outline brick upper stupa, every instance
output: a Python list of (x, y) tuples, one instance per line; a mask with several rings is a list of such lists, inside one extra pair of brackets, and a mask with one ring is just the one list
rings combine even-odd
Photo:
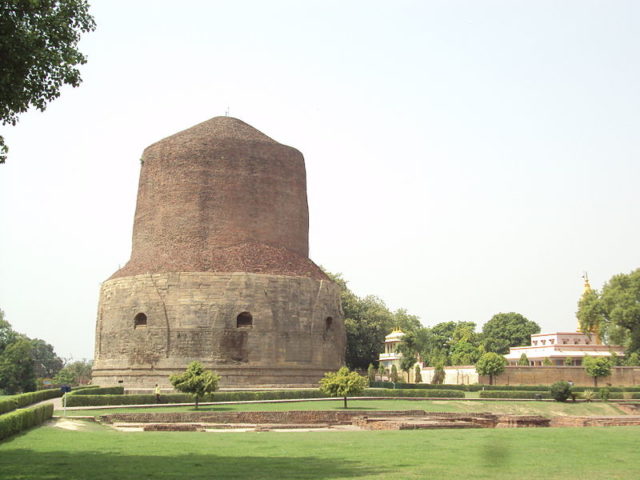
[(230, 117), (216, 117), (153, 144), (145, 149), (140, 177), (133, 233), (133, 247), (130, 261), (110, 278), (162, 272), (244, 272), (304, 276), (319, 279), (328, 278), (308, 257), (308, 211), (306, 193), (306, 174), (303, 156), (298, 150), (281, 144), (240, 120)]
[(223, 386), (313, 385), (327, 372), (343, 365), (346, 340), (338, 287), (308, 257), (308, 213), (304, 156), (296, 149), (280, 144), (237, 118), (216, 117), (150, 145), (143, 153), (133, 231), (132, 253), (129, 262), (102, 284), (98, 311), (93, 381), (103, 385), (123, 385), (130, 388), (169, 387), (168, 375), (182, 371), (195, 359), (219, 374)]

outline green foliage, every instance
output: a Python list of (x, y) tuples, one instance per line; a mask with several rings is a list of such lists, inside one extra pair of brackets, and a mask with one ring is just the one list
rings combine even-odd
[(479, 348), (480, 347), (466, 341), (461, 341), (454, 344), (451, 350), (450, 361), (451, 365), (474, 365), (480, 357), (481, 353)]
[(32, 348), (31, 343), (27, 338), (21, 337), (7, 346), (0, 356), (0, 387), (7, 393), (25, 392), (35, 390), (36, 386), (36, 380), (34, 368), (34, 363), (31, 357)]
[(397, 383), (399, 379), (398, 376), (398, 372), (397, 368), (394, 363), (391, 369), (390, 378), (391, 382)]
[(31, 357), (34, 364), (34, 373), (37, 378), (52, 378), (63, 368), (64, 364), (63, 360), (55, 353), (53, 346), (40, 339), (31, 339)]
[(518, 362), (517, 361), (518, 366), (530, 366), (530, 363), (528, 358), (526, 354), (524, 353), (522, 353)]
[(91, 380), (92, 370), (92, 361), (84, 359), (78, 361), (74, 361), (64, 366), (64, 368), (57, 373), (53, 380), (56, 384), (73, 385), (86, 384)]
[(68, 393), (68, 396), (77, 395), (124, 395), (124, 387), (120, 386), (106, 387), (93, 386), (89, 386), (84, 388), (77, 388)]
[(487, 352), (481, 356), (476, 365), (476, 371), (481, 375), (489, 375), (491, 385), (493, 382), (493, 377), (503, 372), (507, 362), (503, 356), (493, 352)]
[(464, 398), (464, 392), (460, 390), (448, 389), (366, 389), (363, 393), (364, 396), (371, 397), (407, 397), (430, 398)]
[(573, 366), (574, 361), (573, 358), (569, 357), (565, 357), (564, 361), (564, 365), (567, 366)]
[(595, 385), (597, 386), (597, 379), (601, 377), (605, 377), (610, 375), (612, 367), (611, 363), (609, 359), (605, 357), (595, 357), (585, 356), (583, 360), (583, 365), (588, 375), (594, 378)]
[(601, 400), (605, 402), (609, 400), (611, 396), (611, 392), (610, 388), (606, 387), (600, 388), (599, 395), (601, 399)]
[(212, 372), (207, 370), (198, 362), (191, 362), (183, 374), (175, 374), (170, 376), (170, 381), (176, 390), (193, 395), (195, 402), (196, 410), (198, 407), (198, 400), (208, 393), (212, 393), (217, 390), (220, 377)]
[(446, 374), (445, 375), (444, 367), (442, 363), (438, 363), (434, 368), (434, 372), (432, 378), (431, 383), (435, 385), (442, 385), (444, 382)]
[(383, 364), (384, 363), (379, 363), (378, 368), (378, 374), (382, 377), (386, 372), (385, 368)]
[(534, 322), (529, 320), (519, 313), (512, 312), (508, 313), (499, 313), (493, 316), (483, 327), (484, 347), (487, 352), (493, 352), (503, 354), (507, 354), (510, 347), (523, 346), (530, 345), (530, 336), (540, 332), (540, 327)]
[[(2, 75), (0, 79), (0, 120), (3, 125), (15, 125), (18, 120), (18, 114), (26, 112), (31, 106), (43, 111), (48, 103), (59, 96), (61, 87), (66, 84), (75, 87), (81, 83), (80, 73), (76, 66), (86, 63), (86, 59), (77, 49), (80, 34), (94, 30), (96, 25), (88, 12), (88, 5), (85, 0), (43, 1), (5, 0), (2, 5), (0, 19), (0, 58), (2, 58)], [(3, 137), (0, 135), (0, 163), (5, 162), (7, 150)]]
[(544, 399), (548, 399), (552, 397), (548, 391), (539, 391), (517, 390), (484, 390), (479, 393), (480, 398), (499, 398), (522, 399), (535, 399), (539, 398)]
[(409, 381), (409, 373), (413, 368), (417, 361), (416, 357), (412, 355), (405, 355), (403, 354), (402, 358), (400, 360), (400, 366), (401, 370), (407, 374), (407, 381)]
[(589, 390), (585, 390), (581, 393), (581, 397), (587, 402), (591, 402), (595, 397), (595, 393), (593, 390), (587, 389)]
[(547, 357), (545, 357), (542, 362), (543, 366), (553, 366), (553, 362)]
[(370, 383), (375, 381), (376, 370), (374, 365), (372, 364), (374, 363), (370, 363), (368, 369), (367, 368), (367, 373), (368, 379)]
[(414, 375), (415, 379), (415, 383), (417, 384), (422, 382), (421, 369), (419, 365), (416, 365), (415, 369), (415, 373)]
[(344, 397), (344, 407), (347, 408), (347, 397), (360, 394), (368, 385), (368, 380), (356, 372), (352, 372), (346, 367), (342, 367), (336, 372), (327, 372), (320, 381), (320, 391), (325, 394), (332, 397)]
[(16, 409), (25, 407), (41, 401), (53, 398), (60, 397), (62, 394), (59, 389), (48, 389), (46, 390), (42, 390), (15, 395), (0, 400), (0, 414), (8, 412)]
[(640, 269), (636, 269), (630, 273), (614, 275), (603, 287), (601, 292), (594, 290), (589, 290), (579, 299), (577, 315), (582, 331), (599, 331), (604, 342), (610, 344), (620, 344), (625, 347), (627, 356), (635, 352), (640, 352)]
[(640, 366), (640, 354), (637, 352), (632, 352), (624, 362), (625, 366)]
[(0, 440), (4, 439), (40, 424), (53, 416), (53, 404), (50, 403), (30, 408), (13, 411), (0, 416)]
[(564, 402), (571, 396), (572, 392), (571, 386), (568, 382), (564, 381), (559, 381), (551, 385), (550, 390), (551, 397), (560, 402)]

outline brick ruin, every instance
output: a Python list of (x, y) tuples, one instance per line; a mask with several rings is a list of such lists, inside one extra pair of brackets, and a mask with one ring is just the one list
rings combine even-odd
[(184, 370), (195, 359), (221, 376), (222, 386), (297, 385), (316, 383), (324, 372), (337, 369), (343, 364), (346, 340), (338, 287), (308, 257), (308, 213), (304, 157), (296, 149), (282, 145), (240, 120), (229, 117), (216, 117), (146, 147), (142, 158), (130, 261), (102, 284), (98, 310), (93, 378), (96, 384), (135, 387), (169, 386), (168, 375)]

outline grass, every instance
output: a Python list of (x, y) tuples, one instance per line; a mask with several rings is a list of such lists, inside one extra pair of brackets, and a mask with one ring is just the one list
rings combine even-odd
[[(580, 416), (595, 415), (608, 416), (625, 414), (613, 403), (572, 403), (521, 401), (506, 402), (486, 401), (440, 400), (425, 401), (421, 400), (399, 400), (352, 400), (348, 401), (349, 409), (372, 410), (401, 410), (420, 409), (432, 412), (489, 412), (503, 414), (540, 415), (547, 417), (563, 415), (571, 415)], [(282, 403), (208, 405), (199, 407), (201, 411), (274, 411), (297, 410), (342, 410), (342, 400), (332, 400), (330, 401), (317, 401)], [(110, 413), (195, 411), (194, 407), (190, 406), (178, 407), (122, 408), (87, 410), (79, 410), (67, 409), (67, 416), (79, 415), (84, 416), (106, 415)], [(55, 415), (62, 415), (62, 411), (56, 411)]]
[(471, 479), (512, 480), (516, 478), (531, 480), (563, 480), (577, 478), (584, 480), (611, 480), (640, 478), (640, 457), (637, 453), (638, 430), (632, 427), (564, 429), (503, 429), (290, 433), (167, 433), (163, 432), (123, 433), (94, 424), (80, 431), (70, 431), (48, 426), (35, 429), (0, 444), (0, 477), (4, 480), (81, 480), (198, 479), (337, 479), (356, 478), (379, 479)]

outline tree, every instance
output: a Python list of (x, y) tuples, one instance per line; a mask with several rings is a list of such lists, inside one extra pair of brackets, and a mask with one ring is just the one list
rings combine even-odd
[(198, 408), (199, 400), (204, 397), (207, 393), (212, 393), (217, 390), (220, 377), (209, 370), (205, 370), (201, 363), (194, 361), (188, 365), (186, 371), (180, 374), (174, 374), (170, 376), (170, 383), (179, 391), (190, 394), (194, 396), (196, 411)]
[(446, 375), (444, 368), (444, 360), (440, 359), (434, 363), (434, 371), (433, 376), (431, 380), (431, 384), (440, 385), (444, 383)]
[(550, 389), (550, 393), (553, 398), (557, 401), (561, 402), (565, 402), (572, 394), (572, 390), (571, 386), (568, 382), (564, 381), (558, 381), (551, 385)]
[(530, 366), (530, 363), (528, 358), (526, 354), (524, 353), (522, 353), (518, 362), (517, 361), (518, 366)]
[(417, 361), (416, 357), (412, 355), (411, 356), (403, 354), (402, 358), (400, 360), (400, 366), (401, 370), (407, 374), (407, 382), (411, 381), (410, 380), (409, 375), (410, 372), (413, 368)]
[(450, 357), (451, 361), (451, 365), (474, 365), (480, 357), (481, 353), (478, 347), (466, 341), (461, 341), (453, 345)]
[(26, 338), (20, 338), (6, 347), (0, 358), (0, 388), (7, 393), (12, 394), (20, 392), (26, 392), (35, 390), (36, 384), (36, 379), (34, 371), (34, 364), (31, 355), (31, 342)]
[(599, 377), (605, 377), (610, 375), (612, 366), (610, 360), (604, 357), (595, 357), (585, 356), (583, 359), (583, 365), (588, 375), (594, 378), (594, 386), (597, 387), (597, 382)]
[[(65, 84), (77, 87), (81, 81), (80, 73), (76, 66), (86, 63), (86, 58), (76, 49), (81, 34), (95, 29), (95, 23), (88, 11), (88, 3), (83, 0), (5, 0), (0, 7), (0, 57), (2, 61), (2, 74), (0, 78), (0, 119), (3, 125), (15, 125), (18, 120), (18, 114), (26, 112), (32, 106), (43, 112), (48, 103), (60, 95), (60, 88)], [(0, 135), (0, 163), (4, 163), (8, 149), (5, 144), (4, 138)]]
[(91, 379), (92, 371), (92, 361), (84, 359), (83, 360), (73, 361), (66, 364), (55, 376), (53, 380), (56, 384), (75, 385), (80, 385), (88, 383)]
[(9, 322), (4, 319), (4, 313), (0, 308), (0, 354), (5, 350), (7, 346), (14, 342), (20, 336), (12, 328)]
[(582, 332), (598, 332), (605, 344), (619, 344), (624, 346), (627, 356), (635, 352), (640, 352), (640, 269), (637, 269), (628, 274), (618, 274), (613, 276), (603, 287), (601, 292), (587, 288), (579, 301), (577, 315)]
[(419, 365), (416, 365), (415, 368), (415, 384), (422, 383), (421, 369)]
[(394, 364), (391, 369), (390, 378), (391, 382), (396, 383), (398, 383), (399, 378), (398, 377), (398, 371), (396, 365)]
[(625, 361), (625, 366), (640, 366), (640, 356), (637, 352), (633, 352), (635, 353), (630, 354), (628, 358)]
[(487, 352), (481, 356), (476, 365), (476, 371), (481, 375), (489, 375), (490, 379), (490, 385), (493, 385), (493, 377), (503, 372), (506, 364), (507, 363), (504, 357), (494, 352)]
[(564, 360), (564, 365), (567, 366), (573, 366), (574, 361), (572, 357), (567, 356)]
[(484, 346), (487, 352), (493, 352), (501, 354), (507, 354), (510, 347), (530, 345), (530, 336), (540, 332), (540, 327), (534, 322), (529, 320), (519, 313), (511, 312), (509, 313), (499, 313), (493, 316), (483, 327)]
[(545, 357), (542, 362), (543, 366), (553, 366), (553, 363), (549, 357)]
[(383, 378), (383, 377), (386, 373), (385, 367), (384, 366), (382, 362), (380, 362), (378, 368), (378, 374), (380, 377), (381, 382)]
[(320, 389), (323, 393), (332, 397), (344, 397), (344, 408), (347, 409), (347, 397), (360, 394), (368, 385), (367, 379), (356, 372), (352, 372), (346, 367), (342, 367), (336, 372), (327, 372), (320, 381)]
[(376, 371), (375, 367), (372, 362), (371, 364), (370, 362), (367, 372), (367, 374), (369, 382), (371, 383), (375, 381), (375, 377)]
[(52, 378), (63, 368), (64, 364), (63, 360), (55, 354), (53, 346), (40, 339), (31, 339), (31, 354), (34, 364), (35, 374), (37, 378)]

